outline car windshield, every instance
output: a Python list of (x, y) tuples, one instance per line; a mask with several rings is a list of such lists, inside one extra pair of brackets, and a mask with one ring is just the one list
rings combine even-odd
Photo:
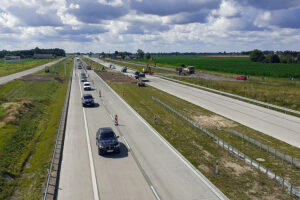
[(114, 132), (110, 131), (106, 131), (106, 132), (101, 133), (100, 139), (104, 139), (105, 140), (106, 139), (110, 139), (115, 137), (115, 136)]
[(84, 96), (84, 99), (92, 99), (94, 98), (90, 95), (86, 96)]
[(84, 86), (90, 86), (90, 83), (84, 83)]

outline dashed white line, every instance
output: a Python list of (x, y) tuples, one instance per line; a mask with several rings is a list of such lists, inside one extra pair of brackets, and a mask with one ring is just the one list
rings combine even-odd
[(131, 149), (125, 137), (123, 135), (122, 137), (123, 139), (126, 144), (128, 149), (130, 150)]
[[(81, 109), (83, 109), (83, 113), (85, 128), (86, 137), (87, 141), (88, 148), (88, 152), (90, 164), (91, 175), (92, 177), (92, 181), (94, 196), (94, 200), (100, 200), (98, 190), (96, 178), (94, 164), (92, 157), (92, 153), (91, 148), (89, 136), (87, 123), (86, 116), (84, 108)], [(82, 92), (80, 81), (79, 82), (81, 96), (83, 95)]]
[(160, 199), (157, 193), (152, 185), (150, 187), (155, 196), (157, 200), (161, 200)]
[(227, 200), (228, 198), (215, 186), (200, 172), (182, 155), (164, 138), (146, 121), (126, 102), (98, 75), (98, 77), (101, 81), (128, 109), (143, 123), (163, 142), (185, 165), (187, 167), (212, 191), (219, 199), (223, 200)]

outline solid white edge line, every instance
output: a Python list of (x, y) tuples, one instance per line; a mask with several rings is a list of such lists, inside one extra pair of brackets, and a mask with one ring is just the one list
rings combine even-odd
[(161, 200), (160, 199), (156, 191), (152, 185), (151, 186), (150, 185), (151, 189), (155, 196), (157, 200)]
[(122, 137), (126, 144), (128, 149), (130, 150), (131, 149), (125, 137), (123, 135)]
[(140, 120), (142, 122), (159, 138), (175, 155), (192, 171), (212, 192), (220, 199), (229, 199), (214, 185), (199, 171), (182, 155), (164, 138), (144, 119), (126, 102), (99, 76), (96, 72), (96, 74), (98, 77), (117, 97), (118, 98), (128, 107), (128, 109), (132, 111)]
[[(86, 137), (87, 141), (88, 148), (88, 152), (90, 164), (90, 167), (92, 179), (93, 190), (94, 196), (94, 200), (98, 200), (100, 199), (99, 196), (97, 184), (95, 172), (94, 163), (92, 158), (92, 154), (90, 142), (89, 136), (87, 123), (86, 116), (85, 112), (84, 107), (82, 107), (84, 120), (85, 128)], [(82, 92), (80, 81), (79, 82), (81, 96), (83, 95)]]

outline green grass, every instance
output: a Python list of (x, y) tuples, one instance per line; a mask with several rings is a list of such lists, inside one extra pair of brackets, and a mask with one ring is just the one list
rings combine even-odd
[[(139, 88), (133, 84), (108, 83), (114, 90), (121, 95), (124, 90), (125, 94), (124, 99), (145, 119), (165, 138), (180, 152), (197, 168), (231, 199), (289, 199), (288, 192), (282, 192), (279, 184), (275, 184), (263, 174), (247, 166), (240, 160), (223, 150), (209, 138), (155, 102), (150, 97), (155, 96), (177, 110), (189, 117), (207, 115), (213, 114), (206, 110), (175, 97), (160, 91), (149, 86), (145, 88)], [(299, 158), (299, 150), (275, 139), (238, 124), (236, 128), (237, 130), (258, 140), (260, 140), (276, 148), (289, 153)], [(278, 168), (277, 171), (279, 174), (285, 170), (289, 170), (288, 173), (282, 174), (287, 176), (294, 175), (293, 181), (299, 180), (299, 169), (294, 169), (289, 167), (276, 161), (277, 163), (272, 165), (274, 169)], [(255, 157), (266, 158), (269, 167), (269, 162), (271, 162), (266, 154), (244, 146), (245, 153)], [(220, 160), (220, 171), (221, 175), (217, 176), (213, 174), (216, 160)], [(153, 117), (155, 113), (158, 117), (158, 125), (153, 125)], [(238, 148), (243, 147), (240, 141), (231, 140)], [(227, 140), (227, 135), (212, 129), (217, 134)], [(233, 167), (238, 165), (238, 169)]]
[[(156, 60), (157, 64), (175, 67), (178, 67), (182, 64), (195, 66), (199, 70), (206, 70), (211, 71), (231, 73), (238, 74), (245, 74), (257, 76), (280, 77), (289, 77), (291, 76), (300, 78), (300, 64), (288, 64), (276, 63), (268, 64), (250, 61), (250, 59), (246, 57), (212, 57), (197, 55), (182, 55), (178, 56), (154, 56)], [(139, 62), (146, 63), (148, 60), (136, 60)]]
[(242, 81), (240, 82), (224, 81), (208, 80), (200, 78), (176, 77), (172, 77), (175, 79), (198, 85), (218, 90), (230, 93), (265, 102), (288, 108), (300, 111), (300, 82), (292, 81), (268, 80), (264, 82), (255, 80), (255, 79), (244, 82)]
[[(27, 111), (21, 115), (20, 119), (13, 124), (8, 124), (1, 128), (0, 135), (0, 199), (12, 198), (13, 199), (40, 199), (42, 195), (47, 174), (46, 169), (49, 167), (56, 136), (58, 126), (68, 84), (68, 81), (62, 82), (54, 80), (50, 81), (39, 82), (27, 81), (14, 81), (0, 87), (0, 98), (1, 102), (19, 102), (25, 99), (30, 100)], [(67, 65), (67, 74), (61, 73), (64, 69), (57, 74), (59, 77), (66, 78), (69, 76), (72, 65), (71, 59), (68, 59), (70, 64)], [(13, 180), (9, 180), (5, 177), (5, 173), (13, 177)], [(56, 68), (64, 68), (63, 62)]]
[(57, 60), (55, 59), (23, 59), (19, 62), (5, 62), (4, 59), (0, 59), (0, 77), (26, 70), (31, 68), (39, 66), (52, 61)]

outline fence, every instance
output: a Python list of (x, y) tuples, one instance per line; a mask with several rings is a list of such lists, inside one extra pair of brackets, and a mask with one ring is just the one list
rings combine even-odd
[[(66, 94), (64, 105), (62, 112), (58, 129), (56, 139), (55, 146), (54, 148), (51, 162), (50, 167), (48, 170), (48, 176), (47, 181), (43, 195), (43, 200), (50, 199), (56, 199), (57, 192), (58, 188), (58, 183), (60, 174), (60, 170), (62, 158), (64, 140), (65, 132), (66, 121), (67, 117), (69, 101), (71, 88), (73, 71), (72, 69), (71, 74), (69, 81), (68, 90)], [(75, 63), (75, 58), (74, 61)]]
[(298, 115), (300, 115), (300, 111), (298, 111), (290, 109), (275, 105), (267, 103), (253, 99), (252, 99), (245, 97), (240, 96), (225, 92), (213, 89), (202, 86), (197, 85), (190, 83), (178, 80), (165, 77), (161, 76), (156, 76), (158, 77), (175, 82), (183, 84), (188, 85), (199, 88), (209, 91), (227, 96), (228, 96), (243, 100), (257, 104), (262, 105), (268, 108), (271, 108), (283, 111), (286, 113), (292, 113)]
[(246, 155), (223, 140), (207, 130), (203, 127), (191, 120), (179, 112), (169, 106), (163, 102), (156, 98), (152, 97), (153, 100), (160, 104), (168, 110), (180, 117), (196, 128), (201, 130), (204, 133), (210, 137), (220, 146), (224, 149), (241, 159), (243, 159), (245, 164), (249, 164), (251, 167), (255, 167), (256, 168), (267, 175), (269, 177), (275, 181), (279, 182), (282, 186), (282, 189), (287, 188), (289, 191), (290, 195), (294, 195), (298, 197), (300, 200), (300, 190), (287, 181), (283, 178), (274, 173), (270, 170), (268, 168), (264, 167), (259, 163), (255, 161), (251, 158)]
[(235, 130), (224, 130), (232, 133), (232, 135), (235, 135), (241, 138), (243, 143), (246, 144), (251, 144), (255, 145), (260, 148), (261, 151), (264, 150), (268, 153), (272, 154), (274, 155), (274, 159), (278, 159), (278, 158), (282, 160), (282, 162), (285, 161), (296, 167), (300, 167), (300, 161), (291, 156), (285, 154), (262, 143), (239, 132)]

